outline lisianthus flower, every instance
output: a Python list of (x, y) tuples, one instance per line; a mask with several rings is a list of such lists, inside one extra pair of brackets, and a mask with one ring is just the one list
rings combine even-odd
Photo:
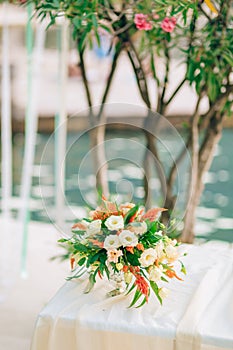
[(106, 237), (104, 243), (104, 247), (106, 250), (120, 247), (121, 243), (118, 236), (116, 235), (110, 235)]
[(164, 244), (162, 240), (160, 240), (155, 247), (156, 253), (157, 253), (157, 257), (160, 261), (161, 260), (165, 257), (164, 248)]
[(137, 245), (138, 243), (138, 239), (136, 235), (132, 232), (128, 230), (124, 230), (120, 233), (119, 238), (119, 239), (121, 243), (124, 247), (130, 246), (133, 247)]
[(90, 235), (94, 235), (100, 233), (101, 229), (101, 226), (102, 222), (99, 218), (98, 220), (95, 220), (91, 222), (90, 223), (87, 229), (87, 234)]
[(171, 244), (170, 244), (165, 247), (165, 252), (166, 256), (169, 261), (173, 261), (177, 259), (179, 256), (179, 254), (177, 248), (175, 247)]
[(167, 298), (170, 292), (169, 289), (168, 289), (164, 287), (163, 287), (159, 289), (159, 295), (161, 299), (163, 299)]
[(127, 229), (133, 232), (138, 235), (144, 234), (147, 230), (147, 225), (145, 221), (141, 222), (135, 222), (131, 223), (128, 227), (127, 225)]
[(111, 231), (122, 229), (124, 227), (124, 223), (123, 216), (119, 215), (120, 216), (111, 215), (105, 222), (105, 226)]
[(153, 26), (152, 25), (148, 20), (148, 16), (144, 14), (140, 13), (138, 14), (136, 14), (134, 18), (134, 22), (136, 26), (137, 29), (142, 30), (147, 30), (145, 31), (151, 30)]
[(168, 18), (170, 17), (165, 17), (162, 22), (161, 24), (161, 28), (166, 32), (169, 32), (170, 33), (174, 31), (176, 24), (176, 18), (174, 17)]
[[(108, 262), (118, 263), (118, 261), (119, 257), (123, 255), (121, 250), (113, 249), (109, 249), (107, 252), (108, 260), (107, 258)], [(123, 269), (123, 264), (122, 267)]]
[(162, 268), (155, 266), (154, 266), (150, 269), (149, 276), (149, 280), (156, 282), (160, 281), (163, 273), (162, 270)]
[(142, 253), (140, 259), (139, 257), (139, 261), (142, 267), (147, 267), (154, 264), (155, 260), (157, 259), (157, 254), (156, 250), (152, 248), (148, 248)]

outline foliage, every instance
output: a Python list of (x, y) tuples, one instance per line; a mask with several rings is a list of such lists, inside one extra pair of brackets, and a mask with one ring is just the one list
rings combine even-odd
[[(73, 1), (67, 0), (21, 0), (16, 3), (34, 3), (35, 15), (42, 20), (46, 18), (49, 25), (53, 25), (59, 17), (66, 17), (71, 24), (80, 58), (80, 66), (90, 112), (90, 122), (93, 127), (104, 122), (101, 118), (120, 54), (125, 51), (132, 65), (141, 97), (148, 109), (152, 109), (152, 98), (153, 92), (149, 91), (147, 82), (149, 74), (154, 81), (156, 88), (157, 101), (155, 111), (166, 116), (168, 108), (185, 85), (189, 84), (196, 93), (196, 103), (192, 114), (187, 123), (186, 134), (186, 147), (173, 162), (166, 177), (166, 190), (163, 185), (165, 169), (162, 159), (158, 151), (155, 138), (149, 132), (155, 128), (156, 121), (151, 120), (149, 113), (145, 125), (145, 134), (148, 149), (145, 153), (145, 200), (149, 196), (148, 175), (150, 168), (147, 155), (151, 152), (156, 160), (154, 165), (161, 181), (161, 193), (164, 199), (164, 206), (170, 210), (163, 215), (171, 214), (175, 205), (177, 194), (175, 187), (177, 167), (184, 157), (187, 147), (190, 151), (192, 164), (187, 202), (188, 204), (184, 223), (183, 240), (191, 242), (193, 238), (195, 211), (203, 189), (203, 184), (202, 180), (212, 161), (215, 146), (221, 135), (223, 117), (232, 115), (233, 88), (232, 73), (233, 65), (233, 38), (232, 34), (233, 20), (233, 0), (104, 0), (94, 1), (78, 0)], [(94, 41), (100, 45), (103, 32), (108, 33), (111, 38), (110, 51), (114, 52), (110, 72), (97, 115), (93, 113), (93, 101), (87, 77), (85, 63), (85, 50), (93, 46)], [(183, 75), (177, 78), (175, 84), (171, 84), (171, 73), (174, 68), (174, 62), (183, 66)], [(97, 175), (97, 184), (106, 194), (108, 190), (104, 181), (98, 181)], [(200, 108), (205, 103), (206, 110), (203, 114)], [(102, 169), (99, 163), (96, 168)]]
[[(67, 279), (72, 279), (79, 278), (87, 272), (89, 275), (89, 281), (87, 286), (85, 292), (90, 292), (96, 282), (97, 278), (102, 278), (105, 274), (109, 280), (118, 280), (118, 289), (113, 293), (120, 293), (122, 288), (128, 294), (134, 291), (134, 295), (130, 307), (137, 305), (138, 308), (147, 302), (151, 291), (155, 294), (161, 304), (163, 298), (168, 291), (162, 285), (168, 282), (168, 278), (175, 278), (181, 279), (177, 275), (174, 268), (174, 262), (178, 259), (179, 255), (177, 248), (178, 244), (176, 240), (172, 240), (165, 235), (166, 227), (159, 222), (158, 216), (165, 209), (161, 208), (150, 209), (146, 214), (143, 207), (129, 203), (118, 205), (103, 199), (101, 205), (94, 211), (90, 213), (90, 218), (82, 220), (74, 224), (72, 230), (73, 234), (71, 238), (67, 239), (60, 239), (59, 242), (65, 246), (70, 255), (71, 267), (74, 273)], [(184, 265), (181, 261), (181, 272), (186, 273)], [(116, 295), (111, 292), (110, 295)]]

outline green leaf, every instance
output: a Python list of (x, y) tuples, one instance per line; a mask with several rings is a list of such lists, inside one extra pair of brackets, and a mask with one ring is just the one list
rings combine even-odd
[(62, 238), (58, 240), (59, 243), (63, 243), (69, 241), (69, 239)]
[(67, 281), (68, 279), (68, 281), (73, 279), (77, 279), (81, 277), (85, 272), (86, 274), (86, 270), (83, 265), (80, 269), (79, 267), (78, 270), (76, 269), (77, 272), (71, 276), (66, 278)]
[(181, 270), (180, 271), (184, 274), (186, 275), (187, 273), (186, 269), (182, 261), (179, 260), (179, 261), (181, 265)]
[(135, 266), (140, 266), (140, 264), (138, 258), (135, 254), (131, 254), (131, 253), (127, 251), (126, 254), (127, 259), (130, 265)]
[(137, 212), (139, 208), (139, 205), (136, 205), (132, 208), (131, 208), (125, 216), (124, 219), (124, 223), (127, 224), (128, 224), (130, 220)]
[(169, 281), (165, 278), (162, 276), (161, 279), (163, 281), (169, 283)]
[(127, 292), (126, 295), (130, 294), (135, 287), (136, 289), (136, 284), (134, 283)]
[(153, 224), (151, 225), (149, 230), (151, 233), (155, 233), (158, 229), (158, 222), (156, 221), (151, 223)]
[(74, 249), (80, 252), (88, 253), (90, 252), (90, 248), (85, 246), (86, 245), (80, 244), (82, 243), (75, 242), (73, 245)]
[(93, 273), (89, 275), (89, 281), (84, 291), (85, 294), (89, 293), (93, 288), (95, 283), (94, 273), (93, 275)]
[(78, 29), (82, 28), (81, 27), (81, 21), (79, 17), (74, 17), (72, 20), (73, 25)]
[(135, 308), (140, 308), (141, 307), (146, 303), (147, 299), (145, 296), (143, 300), (141, 303), (142, 304), (140, 304)]
[(151, 281), (150, 280), (150, 285), (153, 291), (160, 303), (162, 306), (162, 299), (159, 295), (159, 290), (158, 286), (155, 282)]
[(208, 77), (207, 84), (208, 91), (208, 95), (211, 101), (215, 101), (216, 98), (218, 93), (218, 82), (215, 76), (212, 72), (209, 72)]
[(80, 266), (84, 265), (85, 261), (86, 261), (86, 257), (81, 258), (78, 262), (79, 267)]
[(72, 233), (74, 233), (78, 235), (83, 235), (87, 232), (85, 230), (73, 229), (72, 228)]
[(110, 274), (107, 266), (105, 265), (107, 264), (103, 264), (104, 269), (108, 279), (110, 279)]
[(226, 60), (229, 65), (231, 65), (232, 68), (233, 64), (233, 57), (232, 53), (223, 52), (222, 55), (222, 57)]
[(137, 289), (134, 295), (134, 297), (129, 307), (127, 308), (130, 308), (135, 305), (135, 303), (139, 300), (142, 295), (142, 293)]
[(95, 28), (99, 27), (98, 26), (98, 22), (95, 14), (92, 14), (91, 18), (92, 16), (92, 23)]
[(107, 32), (111, 33), (111, 29), (107, 26), (103, 24), (100, 24), (100, 27), (106, 30)]

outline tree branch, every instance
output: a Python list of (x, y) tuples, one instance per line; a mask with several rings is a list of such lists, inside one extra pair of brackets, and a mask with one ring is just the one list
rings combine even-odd
[(80, 67), (82, 75), (82, 79), (83, 81), (86, 94), (88, 104), (90, 111), (89, 116), (90, 124), (93, 125), (94, 125), (95, 122), (92, 108), (93, 106), (91, 94), (88, 81), (87, 78), (85, 65), (84, 60), (84, 51), (82, 48), (80, 51), (79, 49), (80, 63)]
[(150, 110), (151, 107), (151, 101), (150, 103), (148, 88), (145, 74), (142, 65), (135, 48), (131, 40), (129, 39), (127, 48), (126, 48), (128, 56), (130, 60), (136, 77), (138, 87), (142, 98), (146, 105)]
[(182, 87), (186, 81), (186, 77), (183, 78), (183, 79), (174, 91), (170, 97), (165, 103), (164, 101), (165, 106), (168, 106), (173, 99)]
[(163, 88), (160, 101), (158, 108), (158, 112), (161, 114), (163, 113), (166, 106), (165, 105), (164, 100), (167, 87), (168, 79), (169, 79), (170, 63), (170, 56), (169, 49), (167, 45), (167, 41), (165, 41), (165, 54), (166, 62), (165, 73), (163, 85)]
[(104, 93), (103, 94), (100, 107), (97, 118), (98, 121), (101, 121), (100, 120), (103, 115), (103, 113), (104, 105), (107, 99), (108, 93), (109, 93), (113, 78), (116, 68), (119, 57), (122, 50), (122, 43), (120, 42), (119, 41), (115, 48), (115, 51), (112, 63), (111, 69), (107, 82)]

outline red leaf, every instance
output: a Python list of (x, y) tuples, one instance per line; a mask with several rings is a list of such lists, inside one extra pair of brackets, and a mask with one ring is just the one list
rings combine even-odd
[(162, 208), (151, 208), (153, 209), (149, 209), (142, 217), (142, 220), (145, 220), (146, 219), (152, 222), (153, 221), (154, 221), (159, 218), (160, 213), (167, 210), (168, 209)]

